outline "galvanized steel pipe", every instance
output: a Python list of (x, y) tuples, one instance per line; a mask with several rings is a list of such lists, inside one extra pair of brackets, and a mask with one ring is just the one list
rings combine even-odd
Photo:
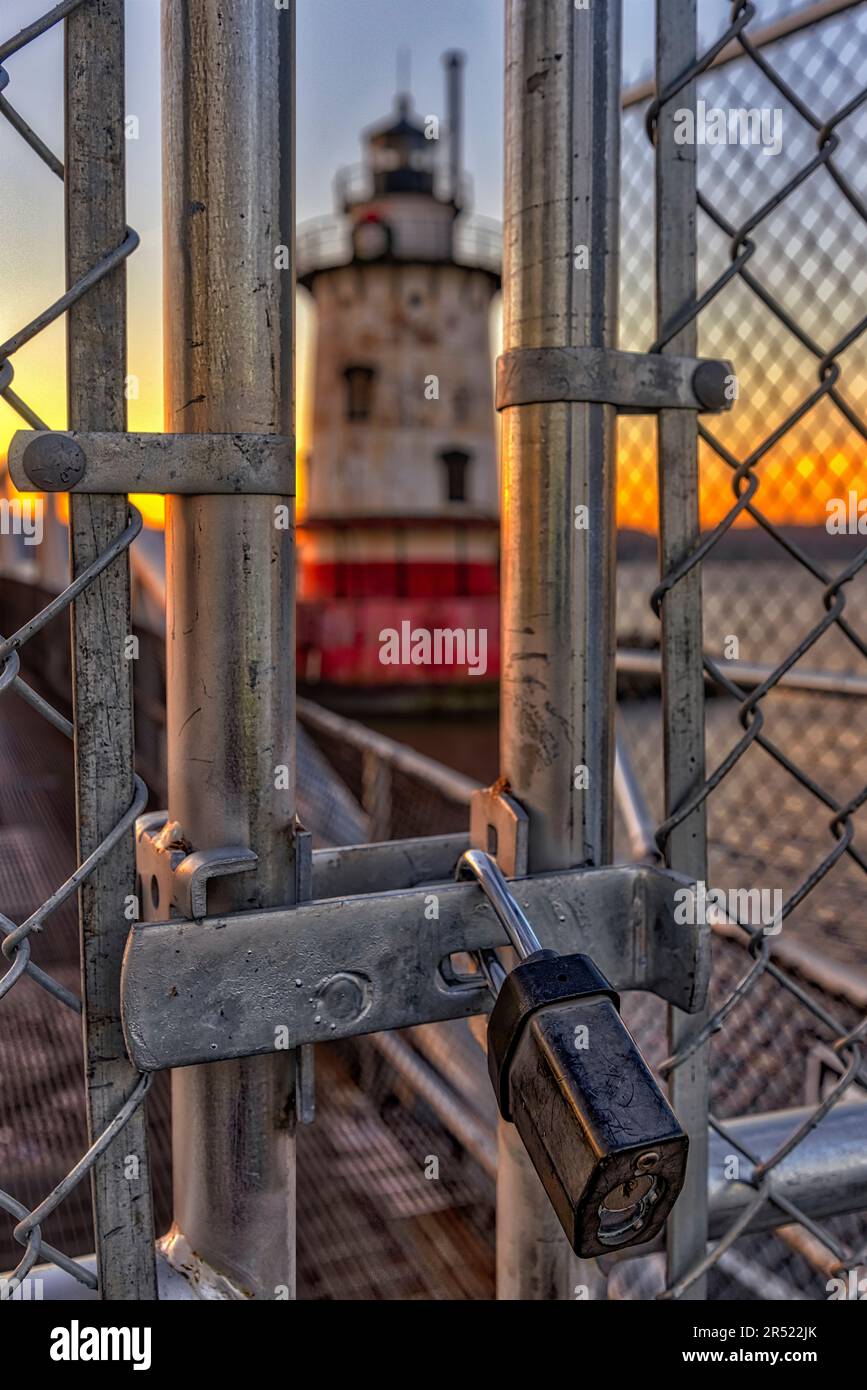
[[(242, 0), (163, 0), (166, 362), (166, 424), (169, 431), (293, 435), (294, 161), (294, 10)], [(255, 872), (213, 883), (209, 909), (227, 912), (294, 901), (294, 531), (277, 524), (292, 514), (289, 497), (171, 497), (167, 511), (167, 723), (169, 812), (196, 849), (242, 844), (259, 855)], [(219, 1287), (263, 1299), (294, 1296), (294, 1218), (293, 1057), (278, 1055), (180, 1070), (173, 1075), (173, 1141), (176, 1226)]]
[[(613, 812), (615, 407), (592, 403), (548, 403), (507, 407), (503, 412), (501, 771), (530, 818), (529, 872), (610, 862)], [(578, 9), (572, 0), (509, 0), (507, 7), (504, 250), (504, 352), (524, 347), (617, 347), (620, 147), (620, 0)], [(498, 1185), (497, 1280), (500, 1299), (572, 1298), (574, 1283), (597, 1279), (594, 1271), (577, 1267), (529, 1159), (511, 1128), (502, 1124)]]

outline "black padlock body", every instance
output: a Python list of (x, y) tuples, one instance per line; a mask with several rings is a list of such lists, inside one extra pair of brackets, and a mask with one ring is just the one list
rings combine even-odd
[(682, 1187), (686, 1169), (688, 1139), (609, 996), (600, 994), (541, 1006), (526, 1019), (512, 1051), (509, 1070), (510, 1108), (513, 1121), (575, 1253), (583, 1257), (602, 1255), (653, 1239), (662, 1227)]
[(509, 1074), (513, 1053), (525, 1024), (532, 1014), (545, 1004), (601, 995), (608, 997), (619, 1011), (619, 996), (589, 956), (579, 953), (562, 955), (550, 950), (542, 950), (520, 963), (506, 976), (489, 1018), (487, 1037), (489, 1072), (502, 1117), (511, 1120)]

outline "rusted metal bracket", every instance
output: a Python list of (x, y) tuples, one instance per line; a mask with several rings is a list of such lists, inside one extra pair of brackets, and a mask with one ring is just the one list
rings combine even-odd
[(68, 492), (110, 495), (136, 493), (203, 495), (213, 494), (295, 496), (295, 441), (283, 436), (244, 434), (148, 434), (39, 431), (17, 431), (10, 444), (8, 457), (9, 473), (20, 491)]
[(523, 808), (508, 792), (503, 783), (495, 783), (492, 787), (481, 789), (473, 793), (470, 804), (470, 846), (481, 850), (495, 858), (500, 869), (507, 878), (521, 878), (527, 874), (529, 845), (529, 819)]
[[(146, 813), (136, 820), (136, 865), (141, 887), (142, 921), (157, 921), (174, 916), (198, 921), (206, 916), (208, 883), (213, 879), (252, 871), (259, 859), (255, 852), (242, 846), (229, 846), (195, 851), (187, 842), (182, 826), (170, 820), (166, 811)], [(311, 834), (299, 826), (293, 835), (297, 864), (299, 902), (310, 898), (312, 889)]]
[(650, 414), (669, 409), (717, 412), (730, 409), (736, 393), (733, 363), (725, 360), (692, 358), (656, 353), (635, 353), (595, 347), (516, 348), (502, 355), (497, 362), (497, 410), (536, 403), (591, 402), (615, 405), (621, 414)]
[(154, 812), (139, 817), (136, 822), (136, 866), (141, 885), (142, 920), (159, 920), (168, 916), (179, 916), (189, 919), (202, 919), (207, 913), (207, 884), (212, 878), (251, 871), (259, 861), (256, 853), (241, 846), (218, 848), (193, 852), (185, 840), (183, 829), (176, 823), (171, 823), (166, 812)]
[[(451, 881), (390, 892), (302, 903), (296, 907), (133, 926), (127, 945), (122, 982), (124, 1029), (130, 1056), (143, 1071), (266, 1053), (280, 1045), (289, 1047), (489, 1012), (492, 997), (484, 981), (456, 977), (447, 969), (451, 956), (507, 945), (506, 934), (477, 884)], [(586, 951), (619, 990), (648, 989), (686, 1012), (701, 1008), (707, 990), (706, 928), (675, 923), (675, 893), (690, 881), (662, 869), (640, 865), (556, 872), (512, 881), (513, 890), (545, 945), (564, 952)]]

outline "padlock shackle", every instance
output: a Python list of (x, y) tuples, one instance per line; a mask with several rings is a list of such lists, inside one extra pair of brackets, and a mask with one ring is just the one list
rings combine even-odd
[(683, 1185), (689, 1141), (621, 1018), (619, 995), (588, 955), (544, 949), (496, 861), (482, 850), (468, 850), (457, 863), (456, 878), (475, 877), (521, 960), (507, 973), (492, 947), (475, 953), (495, 1000), (487, 1028), (488, 1069), (501, 1117), (515, 1126), (574, 1252), (584, 1259), (652, 1240), (663, 1225)]
[(475, 957), (484, 976), (487, 984), (494, 998), (498, 997), (500, 991), (507, 977), (507, 972), (493, 947), (475, 952)]
[(522, 961), (544, 949), (526, 916), (515, 898), (507, 881), (495, 861), (486, 852), (470, 849), (463, 854), (458, 864), (457, 878), (465, 878), (471, 875), (476, 878), (508, 935), (511, 943)]

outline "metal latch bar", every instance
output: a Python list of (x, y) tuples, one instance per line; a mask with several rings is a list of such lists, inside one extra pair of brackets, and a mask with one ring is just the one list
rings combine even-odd
[(595, 347), (518, 348), (502, 354), (497, 363), (497, 410), (536, 403), (591, 402), (614, 405), (620, 413), (647, 414), (670, 408), (714, 413), (730, 409), (736, 394), (736, 379), (732, 362), (655, 353), (635, 353)]
[(8, 465), (13, 482), (20, 491), (67, 492), (98, 494), (252, 495), (295, 496), (295, 440), (287, 436), (251, 434), (139, 434), (112, 432), (21, 431), (14, 435), (9, 448)]
[[(507, 935), (477, 884), (449, 882), (394, 892), (303, 903), (295, 907), (208, 917), (201, 922), (179, 920), (133, 926), (127, 945), (122, 982), (124, 1028), (130, 1056), (144, 1071), (274, 1051), (277, 1035), (287, 1047), (489, 1012), (493, 1000), (483, 978), (457, 979), (442, 966), (455, 954), (506, 945)], [(564, 952), (587, 951), (617, 988), (650, 990), (686, 1012), (701, 1007), (707, 985), (705, 928), (675, 923), (676, 892), (690, 882), (663, 869), (639, 865), (566, 870), (513, 881), (510, 887), (547, 947)]]

